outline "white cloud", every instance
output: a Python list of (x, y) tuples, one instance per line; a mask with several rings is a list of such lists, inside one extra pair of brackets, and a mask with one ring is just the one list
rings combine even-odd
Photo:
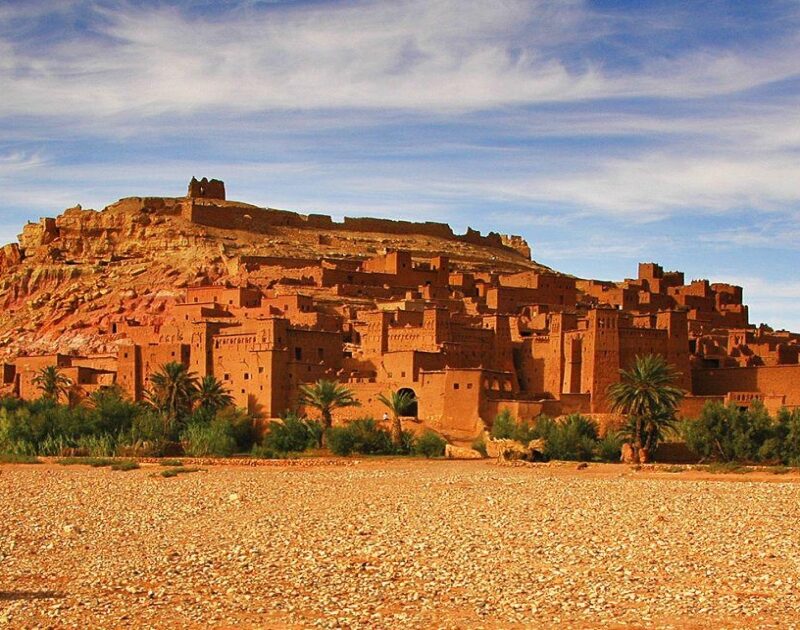
[(508, 105), (637, 97), (689, 98), (728, 94), (797, 75), (798, 40), (779, 41), (761, 50), (704, 50), (645, 60), (637, 70), (612, 70), (588, 57), (573, 61), (563, 54), (571, 46), (598, 41), (619, 26), (576, 1), (553, 4), (520, 0), (485, 2), (478, 0), (400, 0), (390, 3), (356, 2), (312, 8), (275, 7), (264, 11), (235, 10), (212, 18), (190, 17), (177, 9), (147, 9), (130, 6), (96, 10), (102, 15), (97, 37), (71, 40), (39, 50), (7, 35), (0, 43), (3, 52), (0, 76), (6, 88), (0, 111), (5, 114), (67, 115), (73, 117), (182, 113), (211, 110), (246, 112), (280, 109), (363, 108), (463, 111)]

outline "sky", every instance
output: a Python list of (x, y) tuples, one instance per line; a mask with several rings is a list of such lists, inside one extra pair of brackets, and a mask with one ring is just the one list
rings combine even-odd
[(718, 1), (467, 0), (164, 2), (2, 1), (0, 9), (0, 242), (13, 242), (25, 221), (53, 215), (77, 203), (99, 209), (124, 196), (182, 196), (192, 176), (224, 179), (229, 198), (302, 212), (448, 222), (461, 233), (467, 228), (524, 235), (537, 261), (576, 276), (615, 280), (635, 276), (638, 262), (653, 261), (687, 276), (743, 285), (752, 323), (800, 330), (800, 0)]

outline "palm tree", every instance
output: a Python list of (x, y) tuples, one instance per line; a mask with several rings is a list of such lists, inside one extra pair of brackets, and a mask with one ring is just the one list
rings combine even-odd
[(206, 375), (200, 380), (194, 400), (195, 408), (202, 408), (214, 412), (229, 406), (233, 405), (233, 398), (221, 382), (214, 375)]
[(325, 435), (332, 425), (332, 412), (340, 408), (360, 406), (360, 402), (354, 398), (353, 391), (337, 382), (321, 379), (312, 385), (304, 385), (300, 387), (299, 405), (317, 409), (321, 414), (323, 422), (323, 430), (320, 440), (320, 447), (325, 444)]
[(150, 376), (151, 389), (147, 394), (147, 399), (150, 405), (165, 415), (165, 428), (188, 414), (198, 391), (198, 382), (195, 373), (189, 371), (185, 365), (175, 362), (170, 362), (161, 366), (160, 370)]
[(608, 396), (613, 411), (627, 415), (628, 421), (625, 431), (633, 448), (635, 461), (645, 462), (663, 437), (665, 432), (673, 426), (676, 409), (685, 394), (684, 390), (674, 385), (679, 375), (672, 366), (668, 365), (662, 355), (637, 356), (634, 366), (628, 370), (620, 370), (621, 382), (609, 386)]
[(418, 401), (414, 394), (407, 390), (399, 391), (391, 390), (387, 396), (382, 393), (378, 396), (378, 400), (388, 408), (392, 415), (392, 441), (397, 446), (401, 446), (402, 436), (402, 427), (401, 418), (412, 405)]
[(57, 366), (51, 365), (40, 369), (33, 378), (33, 382), (42, 392), (42, 397), (57, 403), (60, 396), (64, 396), (69, 397), (69, 393), (73, 384), (71, 379), (64, 375)]

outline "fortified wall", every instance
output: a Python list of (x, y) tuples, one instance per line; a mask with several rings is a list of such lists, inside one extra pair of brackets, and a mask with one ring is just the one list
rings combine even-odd
[(197, 180), (193, 178), (186, 198), (181, 202), (181, 214), (183, 218), (195, 224), (222, 229), (246, 230), (252, 232), (269, 233), (273, 227), (288, 227), (301, 229), (375, 233), (402, 235), (410, 234), (440, 238), (505, 249), (516, 253), (528, 260), (532, 257), (530, 247), (520, 235), (502, 235), (494, 232), (484, 235), (468, 227), (464, 235), (456, 235), (448, 224), (436, 222), (416, 222), (400, 220), (353, 217), (344, 217), (343, 222), (336, 222), (329, 215), (313, 214), (304, 215), (296, 212), (255, 206), (236, 202), (226, 202), (224, 184), (218, 180)]

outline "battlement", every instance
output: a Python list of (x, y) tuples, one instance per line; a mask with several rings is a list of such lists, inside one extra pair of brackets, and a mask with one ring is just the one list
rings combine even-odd
[(319, 230), (339, 230), (351, 232), (379, 233), (397, 235), (411, 234), (459, 241), (477, 245), (501, 248), (530, 260), (530, 247), (522, 237), (503, 235), (494, 232), (484, 235), (469, 227), (464, 235), (456, 235), (448, 224), (436, 222), (422, 222), (362, 217), (344, 217), (342, 222), (336, 222), (329, 215), (313, 214), (304, 215), (296, 212), (269, 208), (262, 208), (243, 203), (225, 201), (224, 184), (218, 180), (197, 180), (193, 178), (189, 185), (189, 193), (182, 206), (182, 217), (196, 224), (224, 229), (235, 229), (253, 232), (270, 233), (275, 227), (288, 227)]
[(201, 198), (226, 200), (224, 183), (220, 180), (214, 179), (209, 180), (205, 177), (200, 180), (193, 177), (190, 182), (188, 188), (187, 196), (191, 198)]

